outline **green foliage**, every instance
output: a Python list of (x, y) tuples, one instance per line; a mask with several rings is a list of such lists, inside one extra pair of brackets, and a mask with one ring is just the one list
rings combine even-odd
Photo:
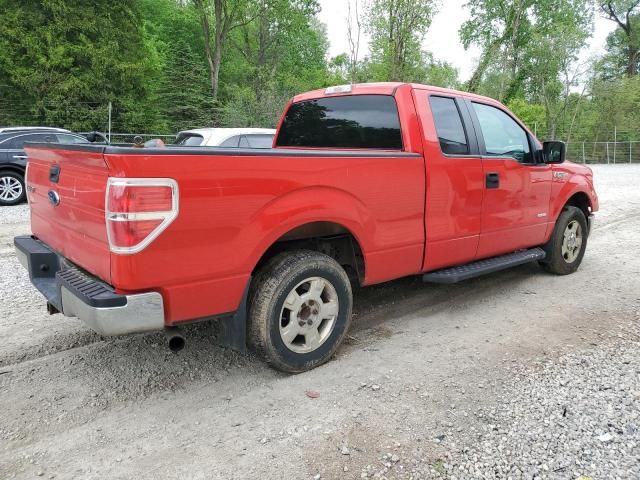
[(459, 30), (464, 47), (476, 44), (482, 48), (482, 55), (477, 68), (467, 86), (470, 90), (479, 92), (509, 103), (518, 98), (544, 106), (546, 132), (553, 139), (559, 126), (568, 114), (567, 103), (571, 89), (578, 85), (574, 70), (579, 53), (586, 44), (592, 30), (593, 6), (591, 0), (470, 0), (471, 17)]
[(636, 72), (640, 72), (640, 30), (640, 14), (636, 14), (629, 17), (628, 22), (631, 26), (629, 35), (621, 28), (617, 28), (607, 36), (606, 47), (607, 52), (598, 63), (596, 66), (598, 77), (604, 80), (613, 80), (628, 74), (630, 65), (629, 64), (630, 60), (633, 62)]
[(156, 110), (164, 122), (161, 131), (170, 132), (214, 124), (214, 103), (210, 93), (209, 75), (204, 57), (204, 43), (197, 13), (193, 8), (179, 5), (173, 0), (139, 0), (140, 9), (144, 22), (143, 38), (157, 68), (156, 74), (145, 79), (148, 86), (151, 110)]
[[(370, 0), (359, 22), (370, 37), (369, 54), (352, 66), (350, 52), (327, 59), (328, 41), (325, 27), (317, 19), (319, 0), (75, 0), (0, 0), (0, 125), (35, 124), (62, 126), (80, 131), (106, 130), (108, 102), (113, 102), (113, 131), (167, 133), (202, 126), (274, 126), (287, 100), (300, 92), (348, 82), (408, 81), (461, 89), (457, 70), (422, 48), (438, 4), (437, 0)], [(482, 52), (475, 72), (465, 88), (503, 101), (543, 138), (561, 138), (573, 141), (611, 139), (615, 128), (618, 138), (639, 140), (640, 124), (640, 14), (636, 0), (617, 0), (599, 4), (600, 12), (616, 23), (616, 29), (607, 40), (607, 53), (591, 67), (578, 66), (578, 55), (591, 34), (594, 4), (591, 0), (468, 0), (469, 18), (459, 31), (463, 46), (478, 45)], [(210, 22), (209, 47), (216, 47), (216, 5), (222, 8), (226, 24), (215, 99), (212, 93), (213, 85), (202, 21), (206, 17)]]
[(324, 86), (329, 78), (325, 59), (328, 43), (324, 26), (318, 23), (314, 15), (320, 10), (317, 0), (262, 0), (255, 3), (252, 13), (254, 20), (235, 30), (231, 38), (235, 55), (226, 57), (223, 64), (223, 98), (227, 99), (220, 108), (221, 124), (232, 126), (244, 125), (274, 127), (287, 100), (297, 93)]
[(328, 46), (325, 30), (314, 17), (319, 8), (316, 0), (234, 0), (242, 9), (242, 18), (232, 31), (222, 61), (219, 102), (213, 100), (199, 12), (191, 2), (171, 0), (137, 0), (124, 2), (77, 0), (0, 0), (0, 100), (0, 125), (31, 124), (58, 125), (77, 130), (106, 130), (108, 102), (113, 102), (113, 131), (171, 133), (191, 127), (229, 125), (274, 126), (288, 98), (302, 91), (325, 86), (329, 78), (325, 57)]
[(435, 3), (431, 0), (372, 0), (366, 19), (367, 25), (367, 30), (371, 37), (370, 47), (371, 53), (370, 73), (373, 79), (378, 80), (405, 81), (415, 81), (424, 76), (424, 64), (421, 44), (431, 24), (432, 18), (435, 12)]
[(544, 105), (531, 103), (522, 98), (517, 98), (506, 104), (512, 112), (529, 127), (530, 131), (535, 131), (544, 125), (546, 120)]
[(159, 123), (159, 117), (147, 109), (147, 102), (151, 97), (145, 79), (158, 73), (153, 53), (143, 39), (140, 13), (135, 3), (87, 0), (0, 0), (0, 124), (33, 123), (51, 125), (62, 125), (75, 129), (104, 128), (106, 121), (106, 106), (110, 100), (114, 105), (114, 120), (124, 129), (155, 128)]

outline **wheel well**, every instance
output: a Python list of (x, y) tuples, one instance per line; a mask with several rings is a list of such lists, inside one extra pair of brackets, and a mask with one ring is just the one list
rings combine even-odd
[(564, 206), (573, 206), (581, 209), (587, 219), (591, 213), (591, 204), (588, 196), (583, 192), (578, 192), (571, 197)]
[(5, 165), (0, 165), (0, 173), (5, 172), (10, 172), (17, 173), (23, 176), (25, 175), (25, 169), (19, 166), (15, 165), (7, 164), (3, 164)]
[(365, 265), (361, 248), (353, 234), (343, 226), (332, 222), (314, 222), (299, 226), (283, 235), (263, 254), (254, 270), (258, 269), (274, 256), (284, 251), (305, 249), (320, 252), (333, 258), (344, 267), (351, 280), (361, 283), (364, 279)]

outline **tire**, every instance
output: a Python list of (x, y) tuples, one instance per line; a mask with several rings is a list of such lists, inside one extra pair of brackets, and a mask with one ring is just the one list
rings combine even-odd
[(316, 367), (326, 362), (335, 354), (350, 326), (352, 314), (352, 293), (350, 281), (344, 269), (332, 257), (313, 251), (300, 250), (278, 254), (264, 265), (255, 276), (249, 299), (248, 330), (248, 345), (273, 368), (290, 373), (300, 373)]
[(2, 171), (0, 174), (0, 206), (9, 206), (16, 205), (25, 201), (26, 197), (26, 190), (24, 180), (24, 176), (18, 173), (11, 171)]
[(588, 232), (589, 234), (587, 221), (583, 212), (578, 207), (568, 206), (563, 210), (556, 223), (550, 241), (542, 247), (547, 255), (545, 260), (541, 263), (544, 269), (549, 272), (558, 275), (567, 275), (575, 272), (579, 267), (584, 256), (587, 244)]

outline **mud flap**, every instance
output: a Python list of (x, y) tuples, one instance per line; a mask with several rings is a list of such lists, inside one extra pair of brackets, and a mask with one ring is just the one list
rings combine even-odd
[(242, 298), (239, 307), (233, 315), (222, 317), (218, 320), (218, 334), (215, 342), (221, 346), (230, 348), (240, 353), (247, 353), (247, 328), (248, 296), (252, 277), (250, 277), (244, 290)]

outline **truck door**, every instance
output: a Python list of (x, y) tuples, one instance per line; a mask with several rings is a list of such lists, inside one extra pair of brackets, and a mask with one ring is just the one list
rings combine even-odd
[(467, 101), (474, 123), (481, 155), (484, 178), (484, 193), (480, 239), (478, 247), (477, 258), (484, 258), (538, 245), (544, 242), (548, 222), (552, 177), (551, 165), (535, 163), (534, 150), (536, 146), (533, 139), (521, 125), (506, 111), (496, 106), (474, 101)]
[(425, 225), (426, 241), (423, 269), (427, 271), (447, 266), (466, 263), (474, 259), (476, 255), (481, 227), (481, 213), (484, 183), (482, 162), (470, 115), (462, 99), (425, 90), (414, 90), (414, 99), (422, 127), (426, 167)]

